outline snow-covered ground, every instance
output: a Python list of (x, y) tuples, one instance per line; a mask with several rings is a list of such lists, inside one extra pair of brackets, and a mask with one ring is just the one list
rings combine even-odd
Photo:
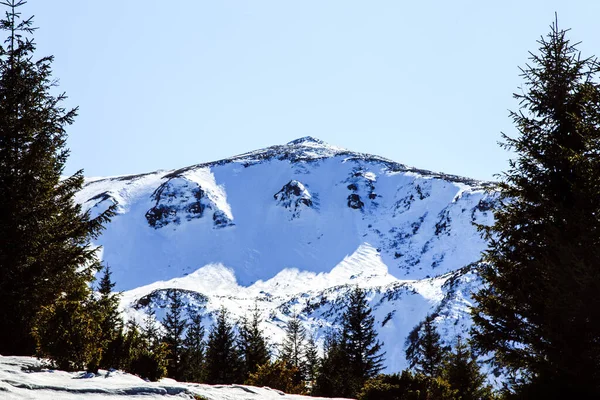
[(470, 325), (468, 314), (472, 293), (480, 280), (466, 265), (478, 261), (485, 244), (473, 223), (487, 224), (492, 221), (490, 206), (495, 196), (487, 191), (488, 183), (416, 169), (380, 157), (349, 151), (308, 137), (222, 160), (171, 171), (159, 171), (147, 174), (90, 180), (76, 198), (94, 215), (115, 203), (118, 212), (96, 243), (103, 247), (102, 258), (112, 268), (118, 291), (123, 291), (122, 306), (126, 314), (141, 321), (148, 304), (156, 308), (159, 319), (164, 313), (166, 289), (181, 289), (190, 304), (199, 306), (208, 317), (223, 304), (236, 320), (257, 304), (265, 320), (264, 327), (272, 343), (282, 342), (284, 323), (297, 312), (306, 327), (321, 340), (329, 328), (339, 323), (346, 294), (354, 284), (366, 289), (374, 311), (379, 337), (385, 344), (387, 372), (395, 372), (405, 368), (404, 342), (410, 330), (429, 313), (436, 313), (438, 326), (447, 342), (459, 334), (465, 336)]
[(0, 357), (0, 399), (5, 400), (63, 400), (100, 399), (104, 400), (117, 399), (143, 399), (148, 400), (163, 399), (250, 400), (268, 400), (272, 399), (285, 400), (318, 399), (318, 398), (284, 394), (277, 390), (241, 385), (212, 385), (181, 383), (168, 378), (157, 382), (147, 382), (133, 375), (116, 371), (110, 372), (101, 370), (99, 376), (90, 376), (83, 372), (75, 373), (43, 369), (39, 361), (29, 357)]

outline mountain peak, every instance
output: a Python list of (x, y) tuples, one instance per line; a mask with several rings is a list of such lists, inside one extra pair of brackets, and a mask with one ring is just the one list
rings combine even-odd
[(308, 144), (312, 144), (327, 145), (327, 143), (317, 138), (310, 136), (306, 136), (291, 141), (286, 144), (289, 145), (293, 145)]

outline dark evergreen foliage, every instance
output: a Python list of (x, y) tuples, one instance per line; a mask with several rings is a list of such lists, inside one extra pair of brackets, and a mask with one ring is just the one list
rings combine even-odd
[(156, 317), (156, 313), (150, 304), (145, 311), (146, 312), (143, 324), (140, 330), (141, 336), (148, 344), (150, 346), (156, 346), (161, 339), (161, 337), (159, 329), (157, 325)]
[[(32, 332), (37, 345), (36, 354), (42, 358), (48, 358), (56, 368), (67, 371), (74, 371), (83, 369), (89, 364), (96, 365), (101, 356), (102, 346), (97, 339), (101, 334), (100, 326), (95, 315), (95, 304), (91, 297), (82, 300), (82, 293), (71, 293), (60, 298), (49, 305), (44, 307), (37, 313)], [(83, 291), (88, 292), (87, 287)]]
[(501, 176), (499, 205), (494, 209), (495, 224), (484, 230), (489, 243), (480, 270), (485, 286), (474, 296), (478, 304), (473, 312), (474, 328), (473, 337), (480, 352), (491, 353), (491, 360), (495, 366), (505, 369), (512, 377), (513, 391), (523, 398), (600, 398), (600, 202), (600, 87), (596, 79), (600, 68), (596, 59), (581, 57), (576, 45), (566, 39), (566, 32), (555, 23), (547, 37), (541, 38), (539, 52), (531, 55), (529, 63), (521, 70), (525, 86), (514, 96), (520, 103), (519, 111), (510, 113), (519, 134), (514, 138), (504, 136), (504, 146), (517, 154), (507, 171)]
[(203, 382), (204, 376), (205, 343), (204, 341), (205, 329), (202, 323), (202, 315), (198, 310), (191, 308), (188, 311), (189, 323), (183, 343), (182, 363), (183, 379), (189, 382)]
[(129, 320), (126, 324), (126, 326), (123, 332), (123, 345), (119, 352), (121, 356), (122, 364), (121, 368), (128, 372), (133, 373), (133, 360), (137, 358), (137, 353), (142, 349), (145, 344), (144, 339), (140, 331), (139, 325), (134, 320)]
[(383, 368), (384, 354), (381, 350), (382, 344), (377, 339), (377, 335), (374, 325), (374, 319), (367, 301), (366, 294), (362, 289), (357, 287), (349, 293), (346, 309), (342, 317), (342, 328), (341, 333), (334, 332), (329, 335), (325, 344), (325, 354), (315, 382), (313, 393), (317, 395), (343, 397), (355, 397), (367, 380), (378, 374)]
[(166, 346), (162, 341), (157, 326), (155, 318), (155, 314), (152, 308), (148, 308), (143, 327), (140, 331), (134, 322), (129, 322), (125, 342), (125, 349), (129, 356), (127, 372), (135, 374), (141, 377), (152, 381), (156, 381), (165, 376), (167, 372), (167, 350)]
[(236, 336), (227, 311), (225, 308), (221, 308), (217, 314), (216, 320), (210, 331), (207, 344), (205, 363), (205, 382), (211, 384), (225, 384), (240, 383), (244, 381), (242, 376), (243, 366), (238, 349), (236, 347)]
[(157, 381), (166, 375), (167, 358), (167, 353), (166, 348), (162, 342), (152, 346), (143, 340), (139, 346), (134, 349), (134, 354), (130, 362), (130, 367), (128, 372), (135, 374), (145, 379), (152, 381)]
[(304, 345), (306, 337), (306, 330), (296, 313), (288, 321), (286, 325), (286, 335), (283, 341), (279, 358), (282, 361), (286, 363), (288, 369), (293, 369), (295, 373), (292, 384), (294, 386), (303, 387), (305, 383), (306, 362), (304, 356)]
[(266, 386), (275, 389), (277, 389), (289, 394), (306, 394), (306, 388), (302, 382), (296, 384), (296, 378), (299, 373), (298, 369), (281, 360), (278, 360), (273, 363), (269, 362), (259, 366), (255, 372), (251, 374), (246, 382), (249, 385), (261, 387)]
[(115, 285), (111, 278), (112, 274), (109, 265), (103, 266), (103, 274), (98, 287), (98, 291), (99, 297), (96, 301), (95, 308), (96, 316), (100, 326), (100, 335), (98, 340), (102, 348), (101, 358), (97, 366), (87, 368), (93, 372), (97, 372), (98, 367), (103, 369), (118, 368), (121, 363), (118, 349), (122, 344), (124, 338), (123, 327), (123, 322), (119, 310), (120, 295), (113, 292)]
[(406, 370), (400, 374), (384, 375), (380, 375), (367, 381), (357, 396), (358, 400), (462, 400), (460, 394), (450, 388), (449, 384), (440, 378), (431, 378), (419, 373), (414, 374)]
[(186, 329), (187, 322), (183, 315), (184, 309), (184, 305), (181, 292), (176, 289), (171, 289), (166, 293), (169, 301), (168, 306), (169, 307), (163, 322), (165, 333), (162, 339), (166, 347), (168, 364), (167, 365), (167, 376), (177, 380), (181, 380), (183, 375), (181, 360), (183, 349), (183, 343), (184, 339), (183, 335)]
[(407, 346), (406, 353), (406, 357), (409, 362), (409, 367), (431, 378), (440, 376), (442, 368), (442, 363), (449, 349), (442, 344), (440, 336), (435, 327), (434, 323), (435, 315), (428, 315), (424, 321), (419, 324), (410, 332), (406, 342)]
[(297, 314), (294, 314), (288, 321), (286, 325), (286, 335), (282, 344), (280, 359), (286, 362), (289, 366), (294, 367), (301, 371), (305, 370), (305, 361), (303, 352), (305, 339), (306, 339), (306, 330), (302, 324)]
[(491, 398), (491, 389), (486, 383), (486, 376), (481, 372), (476, 360), (467, 344), (458, 336), (456, 345), (452, 351), (448, 353), (443, 364), (442, 378), (447, 382), (452, 389), (457, 392), (461, 400), (472, 400), (487, 399)]
[(339, 332), (329, 332), (325, 340), (324, 347), (324, 355), (316, 378), (314, 387), (311, 395), (329, 397), (351, 397), (351, 388), (348, 381), (351, 377), (347, 355), (342, 348)]
[(128, 357), (128, 353), (126, 349), (126, 332), (122, 322), (121, 321), (121, 326), (112, 340), (108, 342), (108, 343), (103, 350), (100, 364), (100, 368), (107, 369), (120, 369), (124, 370), (127, 369)]
[(381, 350), (383, 344), (377, 340), (377, 333), (374, 324), (374, 319), (367, 301), (366, 292), (357, 286), (349, 295), (346, 311), (343, 315), (342, 320), (342, 326), (341, 347), (347, 358), (349, 365), (350, 378), (349, 386), (354, 386), (352, 396), (355, 396), (367, 379), (371, 378), (378, 374), (383, 368), (383, 362), (385, 353)]
[(315, 385), (319, 370), (320, 360), (318, 352), (318, 348), (315, 342), (314, 336), (310, 334), (307, 339), (306, 344), (304, 349), (305, 367), (305, 371), (304, 375), (306, 380), (307, 386), (312, 389)]
[[(62, 340), (68, 342), (67, 333), (75, 335), (72, 341), (77, 342), (90, 334), (88, 313), (89, 283), (99, 266), (95, 257), (96, 249), (90, 245), (114, 212), (113, 207), (92, 220), (74, 201), (74, 194), (83, 186), (83, 176), (81, 171), (65, 179), (61, 178), (69, 152), (66, 148), (66, 127), (72, 123), (77, 110), (66, 110), (62, 105), (66, 95), (53, 96), (55, 81), (51, 75), (52, 56), (34, 59), (35, 45), (29, 37), (34, 31), (31, 18), (22, 20), (17, 9), (26, 2), (19, 0), (5, 0), (0, 3), (8, 8), (6, 15), (0, 22), (0, 28), (8, 32), (8, 37), (0, 47), (0, 194), (0, 312), (0, 353), (4, 355), (14, 354), (33, 355), (36, 345), (31, 331), (35, 328), (37, 341), (50, 330), (42, 326), (33, 326), (37, 314), (42, 313), (36, 321), (52, 323), (56, 329), (64, 329)], [(37, 344), (38, 349), (44, 346), (43, 353), (53, 357), (49, 352), (58, 351), (60, 346), (46, 346), (49, 341)], [(56, 354), (57, 359), (64, 359), (64, 354)], [(80, 365), (81, 360), (73, 360), (74, 364)]]
[(262, 321), (260, 312), (256, 304), (250, 318), (243, 317), (239, 323), (238, 338), (238, 348), (244, 363), (243, 372), (244, 379), (248, 379), (249, 375), (255, 373), (259, 366), (266, 364), (270, 361), (270, 356), (267, 342), (264, 336), (264, 331), (259, 327)]

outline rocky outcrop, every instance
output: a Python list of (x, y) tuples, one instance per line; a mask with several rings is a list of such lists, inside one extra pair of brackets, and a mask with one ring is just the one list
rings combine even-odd
[(379, 196), (375, 192), (375, 184), (376, 178), (375, 174), (362, 168), (355, 168), (345, 182), (348, 183), (347, 188), (351, 193), (347, 198), (347, 206), (353, 209), (358, 209), (363, 210), (365, 207), (365, 202), (370, 203), (371, 206), (377, 206), (377, 202), (373, 201)]
[(292, 218), (296, 218), (299, 217), (300, 213), (303, 208), (312, 208), (314, 204), (312, 195), (302, 183), (296, 180), (291, 180), (283, 186), (281, 190), (274, 195), (274, 198), (279, 206), (289, 209), (292, 214)]
[(189, 180), (183, 177), (176, 177), (168, 180), (156, 189), (152, 196), (155, 201), (155, 206), (146, 212), (145, 216), (150, 226), (156, 229), (158, 229), (170, 224), (178, 225), (184, 220), (188, 221), (201, 218), (206, 214), (207, 210), (213, 211), (212, 219), (215, 227), (221, 227), (228, 226), (233, 224), (230, 218), (213, 204), (206, 192), (198, 183)]
[(348, 196), (347, 201), (348, 199), (347, 203), (348, 207), (355, 209), (363, 209), (364, 205), (364, 204), (359, 195), (355, 193), (353, 193)]

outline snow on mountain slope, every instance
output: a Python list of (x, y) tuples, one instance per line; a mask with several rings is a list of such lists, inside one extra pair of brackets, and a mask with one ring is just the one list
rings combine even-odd
[(284, 400), (319, 399), (319, 398), (285, 394), (277, 390), (241, 385), (208, 385), (178, 382), (171, 379), (163, 379), (158, 382), (147, 382), (135, 376), (117, 371), (102, 371), (97, 377), (84, 372), (72, 373), (44, 369), (38, 360), (28, 357), (0, 357), (0, 398), (7, 400), (23, 400), (27, 399), (46, 400), (64, 400), (97, 399), (106, 400), (127, 398), (151, 400), (158, 399), (187, 399), (191, 400), (199, 398), (210, 400), (264, 400), (277, 399)]
[(439, 314), (437, 321), (448, 340), (467, 329), (470, 323), (467, 315), (471, 292), (478, 279), (466, 266), (478, 260), (485, 244), (472, 223), (487, 224), (493, 220), (489, 210), (495, 196), (486, 192), (490, 184), (459, 177), (410, 168), (383, 158), (354, 152), (328, 145), (317, 139), (309, 137), (222, 160), (169, 171), (93, 180), (76, 197), (93, 215), (116, 203), (119, 211), (97, 242), (103, 249), (102, 258), (112, 267), (118, 290), (124, 290), (123, 307), (131, 317), (140, 318), (141, 309), (148, 304), (164, 307), (166, 289), (184, 289), (189, 301), (204, 307), (209, 314), (224, 303), (237, 318), (257, 303), (267, 319), (265, 326), (275, 342), (281, 339), (285, 322), (293, 312), (298, 312), (308, 327), (320, 337), (338, 321), (344, 296), (353, 284), (368, 289), (387, 354), (388, 371), (396, 371), (405, 367), (404, 341), (409, 331), (431, 311)]

